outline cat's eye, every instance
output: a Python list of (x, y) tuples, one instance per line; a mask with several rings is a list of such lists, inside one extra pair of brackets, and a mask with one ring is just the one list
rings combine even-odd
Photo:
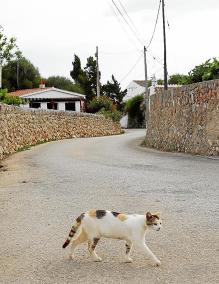
[(153, 225), (157, 226), (159, 224), (156, 223)]

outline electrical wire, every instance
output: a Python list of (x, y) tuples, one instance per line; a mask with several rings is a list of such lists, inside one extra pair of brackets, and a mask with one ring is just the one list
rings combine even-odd
[(139, 34), (137, 29), (133, 21), (129, 15), (125, 7), (120, 0), (118, 0), (119, 3), (126, 15), (133, 27), (137, 34), (138, 33)]
[(144, 43), (138, 36), (133, 28), (124, 16), (123, 14), (117, 5), (114, 0), (112, 0), (113, 5), (114, 5), (118, 12), (121, 16), (130, 29), (130, 30), (133, 34), (138, 42), (142, 45), (144, 45)]
[(110, 1), (108, 1), (108, 3), (110, 7), (113, 12), (115, 17), (119, 23), (121, 27), (131, 43), (133, 44), (134, 47), (135, 45), (136, 50), (140, 51), (139, 50), (136, 45), (133, 41), (134, 40), (131, 40), (127, 31), (124, 27), (120, 18), (116, 12), (115, 11), (113, 7), (114, 6), (112, 6)]
[(132, 67), (127, 73), (120, 81), (120, 83), (125, 80), (128, 76), (134, 69), (137, 65), (142, 57), (143, 57), (143, 54), (141, 54), (138, 58), (135, 63)]
[(155, 23), (152, 35), (148, 45), (147, 44), (146, 48), (147, 50), (150, 46), (153, 40), (156, 29), (157, 24), (160, 10), (161, 4), (161, 0), (159, 1), (159, 5), (158, 9)]

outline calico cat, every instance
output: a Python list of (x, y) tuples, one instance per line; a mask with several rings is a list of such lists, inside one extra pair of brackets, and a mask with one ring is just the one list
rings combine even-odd
[(88, 248), (91, 255), (95, 261), (101, 261), (101, 258), (96, 254), (95, 249), (96, 246), (101, 237), (117, 239), (126, 241), (126, 249), (125, 260), (127, 262), (132, 262), (130, 256), (131, 250), (133, 246), (140, 248), (152, 261), (154, 265), (159, 266), (160, 262), (159, 260), (145, 244), (145, 234), (147, 229), (151, 228), (157, 231), (161, 230), (161, 225), (160, 214), (147, 212), (146, 215), (131, 214), (129, 215), (106, 210), (98, 210), (92, 209), (80, 215), (74, 223), (67, 239), (63, 245), (63, 248), (67, 247), (71, 241), (71, 249), (70, 258), (73, 258), (73, 254), (76, 247), (77, 246), (82, 243), (88, 241)]

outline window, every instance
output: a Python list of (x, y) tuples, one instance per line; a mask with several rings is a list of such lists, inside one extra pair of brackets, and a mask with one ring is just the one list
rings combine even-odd
[(75, 111), (75, 102), (67, 102), (69, 103), (65, 103), (65, 110), (68, 111)]
[(30, 108), (40, 108), (41, 107), (41, 103), (37, 102), (30, 102), (29, 105)]

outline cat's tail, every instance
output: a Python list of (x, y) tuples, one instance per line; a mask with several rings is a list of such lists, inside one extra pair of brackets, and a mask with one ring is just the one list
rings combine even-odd
[(71, 240), (74, 236), (78, 230), (81, 224), (81, 222), (84, 217), (85, 213), (82, 213), (76, 220), (73, 225), (71, 229), (68, 237), (62, 247), (65, 248), (68, 246)]

